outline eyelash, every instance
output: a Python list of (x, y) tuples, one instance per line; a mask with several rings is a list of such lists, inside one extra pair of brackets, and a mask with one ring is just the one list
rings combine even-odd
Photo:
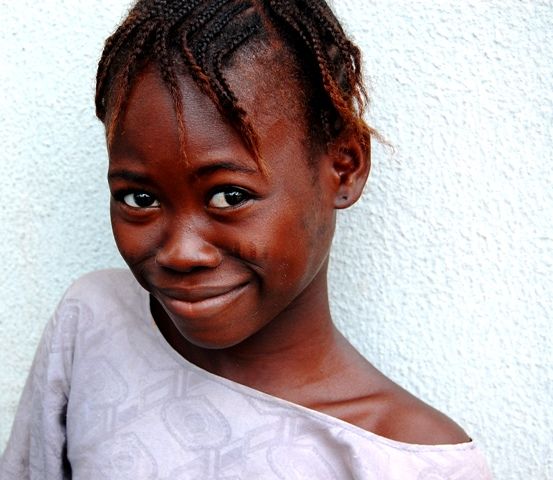
[[(137, 210), (146, 210), (159, 207), (159, 201), (152, 195), (147, 192), (139, 190), (123, 190), (114, 194), (115, 199), (126, 207)], [(135, 205), (131, 205), (124, 199), (131, 195), (145, 195), (149, 197), (155, 205), (143, 206), (138, 205), (135, 198), (134, 200)]]
[[(218, 187), (211, 191), (206, 202), (208, 207), (220, 210), (224, 210), (237, 208), (248, 202), (250, 200), (254, 198), (253, 194), (243, 188), (230, 185), (225, 185), (227, 186)], [(211, 204), (219, 194), (223, 197), (219, 199), (224, 201), (229, 205), (225, 206), (216, 206)], [(242, 197), (234, 205), (228, 201), (231, 200), (233, 195), (237, 199), (237, 195)], [(231, 194), (235, 194), (228, 197), (226, 196)]]

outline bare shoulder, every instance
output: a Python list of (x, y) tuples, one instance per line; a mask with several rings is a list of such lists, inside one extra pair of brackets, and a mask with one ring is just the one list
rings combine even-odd
[[(447, 416), (416, 397), (384, 375), (346, 342), (342, 352), (343, 361), (338, 375), (333, 378), (332, 384), (325, 389), (325, 393), (333, 392), (334, 396), (319, 410), (383, 437), (410, 444), (431, 445), (460, 444), (470, 442), (470, 438), (460, 426)], [(340, 356), (334, 355), (334, 362)]]
[(407, 443), (429, 445), (452, 444), (466, 443), (472, 440), (459, 425), (447, 416), (396, 385), (387, 393), (388, 399), (386, 411), (376, 426), (377, 434), (388, 438)]

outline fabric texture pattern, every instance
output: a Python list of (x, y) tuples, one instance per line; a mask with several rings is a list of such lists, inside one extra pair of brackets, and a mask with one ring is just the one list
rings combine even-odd
[(332, 417), (271, 396), (212, 374), (188, 362), (170, 347), (157, 328), (150, 314), (148, 295), (126, 269), (95, 272), (80, 279), (67, 292), (45, 330), (23, 393), (9, 442), (0, 462), (0, 480), (53, 480), (64, 479), (95, 480), (182, 480), (295, 479), (424, 480), (487, 480), (492, 478), (482, 455), (473, 442), (455, 445), (412, 445), (384, 438)]

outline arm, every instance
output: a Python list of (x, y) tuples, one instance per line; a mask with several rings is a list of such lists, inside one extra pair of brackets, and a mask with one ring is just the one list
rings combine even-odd
[(9, 441), (0, 462), (0, 480), (18, 480), (71, 479), (71, 470), (66, 455), (66, 409), (69, 390), (71, 363), (73, 348), (72, 322), (66, 321), (71, 314), (63, 300), (55, 314), (45, 328), (20, 400)]

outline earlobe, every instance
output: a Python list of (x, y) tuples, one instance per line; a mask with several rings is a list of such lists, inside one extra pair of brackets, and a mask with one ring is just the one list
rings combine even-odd
[(362, 148), (357, 138), (350, 138), (345, 141), (341, 141), (336, 143), (332, 154), (334, 178), (335, 182), (335, 191), (334, 208), (341, 209), (347, 208), (353, 204), (360, 198), (370, 170), (370, 146), (366, 149)]

